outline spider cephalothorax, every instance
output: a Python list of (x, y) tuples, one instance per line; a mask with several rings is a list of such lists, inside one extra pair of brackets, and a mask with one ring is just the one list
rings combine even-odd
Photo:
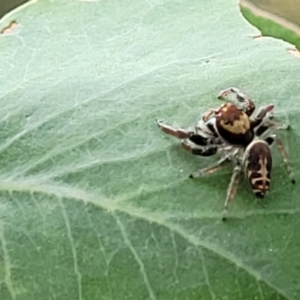
[(254, 131), (251, 126), (251, 122), (248, 115), (241, 109), (232, 103), (225, 103), (215, 110), (210, 110), (204, 114), (200, 122), (204, 122), (204, 126), (208, 127), (214, 136), (222, 138), (225, 141), (233, 145), (247, 145), (253, 140), (254, 136)]
[[(254, 102), (235, 88), (230, 88), (223, 91), (219, 94), (218, 98), (222, 100), (228, 100), (232, 102), (227, 102), (215, 109), (210, 109), (201, 115), (193, 129), (184, 129), (171, 126), (157, 119), (157, 125), (166, 133), (182, 140), (182, 147), (194, 154), (204, 156), (210, 156), (216, 154), (219, 146), (223, 147), (224, 143), (236, 146), (246, 147), (253, 139), (255, 135), (259, 135), (270, 128), (279, 125), (273, 121), (272, 122), (274, 105), (271, 104), (261, 107), (256, 114), (253, 113), (255, 108)], [(243, 102), (242, 94), (246, 98)]]
[(227, 162), (233, 161), (233, 172), (227, 192), (225, 203), (225, 212), (235, 195), (240, 174), (244, 173), (249, 182), (253, 192), (258, 197), (263, 199), (270, 186), (272, 166), (272, 156), (270, 147), (275, 141), (286, 165), (287, 170), (293, 183), (295, 182), (291, 175), (291, 169), (289, 165), (287, 154), (282, 143), (275, 134), (270, 134), (270, 131), (277, 129), (288, 129), (288, 126), (283, 126), (279, 123), (273, 120), (274, 116), (273, 113), (274, 105), (270, 104), (260, 108), (256, 114), (254, 102), (251, 99), (236, 88), (230, 88), (220, 92), (219, 99), (228, 101), (216, 109), (211, 109), (205, 112), (197, 122), (194, 130), (187, 130), (179, 128), (175, 128), (160, 121), (157, 121), (157, 125), (166, 133), (176, 137), (182, 140), (182, 146), (193, 154), (204, 156), (210, 156), (220, 152), (221, 156), (220, 160), (216, 163), (206, 168), (196, 171), (190, 175), (191, 178), (200, 177), (214, 172)]
[(228, 101), (216, 109), (211, 109), (206, 112), (198, 122), (198, 127), (207, 127), (225, 142), (235, 146), (241, 146), (246, 147), (253, 139), (255, 135), (259, 135), (271, 127), (280, 125), (273, 121), (273, 115), (274, 105), (270, 104), (260, 107), (255, 114), (255, 105), (253, 100), (236, 88), (231, 87), (220, 92), (217, 99)]

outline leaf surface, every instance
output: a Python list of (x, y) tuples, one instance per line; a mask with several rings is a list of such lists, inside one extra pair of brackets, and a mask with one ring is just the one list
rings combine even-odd
[(0, 300), (77, 299), (134, 299), (169, 300), (194, 299), (299, 299), (300, 291), (300, 217), (300, 185), (291, 186), (280, 158), (275, 148), (272, 187), (264, 206), (257, 203), (245, 181), (240, 182), (237, 196), (230, 208), (231, 217), (226, 224), (220, 220), (231, 171), (230, 166), (207, 178), (192, 180), (187, 177), (191, 172), (216, 160), (193, 157), (183, 150), (178, 141), (162, 134), (154, 124), (156, 117), (185, 126), (193, 125), (199, 113), (220, 104), (215, 96), (222, 89), (235, 85), (254, 98), (258, 105), (274, 102), (278, 118), (292, 126), (292, 131), (279, 134), (285, 142), (297, 181), (300, 162), (297, 154), (300, 145), (299, 132), (299, 62), (286, 52), (284, 43), (274, 40), (254, 41), (251, 37), (253, 30), (244, 20), (234, 1), (175, 1), (76, 1), (63, 0), (31, 2), (3, 18), (0, 23), (0, 28), (5, 28), (13, 21), (17, 24), (12, 31), (0, 34), (0, 102), (0, 157), (1, 161), (0, 186)]

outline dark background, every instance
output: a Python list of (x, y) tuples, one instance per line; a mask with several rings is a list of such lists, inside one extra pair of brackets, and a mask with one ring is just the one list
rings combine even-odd
[(28, 1), (26, 0), (0, 0), (0, 18), (1, 18), (7, 13), (13, 9), (26, 2)]

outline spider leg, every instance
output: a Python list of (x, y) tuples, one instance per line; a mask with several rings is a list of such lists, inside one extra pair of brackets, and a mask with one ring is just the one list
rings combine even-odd
[(253, 117), (251, 116), (250, 118), (251, 128), (257, 128), (262, 125), (265, 124), (270, 127), (273, 122), (269, 119), (273, 116), (273, 112), (274, 106), (273, 104), (269, 104), (265, 106), (264, 106), (259, 109), (257, 114)]
[(213, 136), (208, 136), (208, 135), (198, 131), (198, 133), (196, 134), (191, 134), (188, 139), (193, 143), (198, 146), (207, 146), (213, 144), (215, 139)]
[(218, 147), (216, 146), (201, 146), (197, 145), (190, 140), (189, 139), (185, 139), (187, 140), (182, 141), (182, 147), (186, 150), (190, 152), (195, 155), (206, 156), (210, 156), (214, 155), (218, 151)]
[(239, 178), (239, 176), (242, 170), (240, 165), (239, 164), (234, 167), (234, 168), (230, 183), (229, 184), (227, 191), (227, 194), (224, 206), (224, 208), (222, 220), (224, 221), (227, 219), (226, 214), (227, 216), (228, 208), (230, 203), (234, 198), (236, 194)]
[(275, 141), (280, 154), (281, 155), (286, 167), (287, 172), (289, 177), (291, 181), (291, 183), (295, 184), (295, 181), (289, 161), (288, 156), (282, 141), (280, 139), (276, 138)]
[(202, 169), (197, 170), (191, 174), (190, 175), (189, 177), (192, 178), (196, 178), (201, 177), (205, 175), (214, 173), (215, 172), (221, 168), (225, 163), (229, 162), (229, 160), (230, 160), (228, 156), (224, 156), (217, 162), (213, 164), (212, 165)]
[(190, 135), (194, 133), (193, 131), (179, 128), (173, 127), (169, 125), (164, 123), (163, 121), (157, 120), (156, 119), (156, 123), (161, 130), (167, 134), (176, 137), (180, 139), (185, 139), (189, 137)]
[(270, 124), (270, 126), (273, 126), (271, 127), (277, 130), (290, 130), (291, 128), (291, 126), (286, 124), (282, 124), (278, 122), (272, 121)]
[(255, 130), (256, 135), (264, 139), (265, 136), (268, 136), (269, 132), (273, 130), (271, 129), (280, 130), (290, 130), (290, 125), (283, 124), (277, 123), (279, 122), (275, 122), (271, 121), (273, 122), (267, 122), (267, 124), (265, 124), (258, 126)]
[(276, 133), (265, 138), (263, 139), (269, 144), (267, 145), (272, 146), (274, 143), (275, 142), (279, 151), (280, 154), (285, 164), (288, 175), (289, 176), (292, 183), (295, 184), (295, 180), (292, 173), (292, 169), (289, 162), (288, 155), (285, 149), (283, 142), (278, 138), (277, 139)]
[(240, 104), (241, 109), (249, 116), (251, 116), (255, 109), (255, 105), (252, 99), (245, 94), (237, 88), (233, 87), (231, 87), (221, 91), (218, 95), (218, 99), (225, 101), (228, 101), (234, 104)]

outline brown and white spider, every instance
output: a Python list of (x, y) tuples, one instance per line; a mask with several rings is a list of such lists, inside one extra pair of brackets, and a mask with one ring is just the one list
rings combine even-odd
[(183, 148), (196, 155), (206, 156), (210, 156), (220, 152), (222, 155), (218, 162), (206, 168), (196, 171), (189, 176), (192, 178), (200, 177), (214, 172), (227, 162), (232, 161), (234, 167), (225, 202), (225, 214), (229, 204), (235, 196), (239, 177), (243, 171), (250, 184), (255, 195), (260, 198), (263, 198), (269, 189), (271, 177), (272, 163), (272, 157), (270, 146), (276, 143), (287, 169), (293, 184), (295, 181), (291, 175), (291, 169), (289, 165), (287, 154), (281, 141), (275, 134), (271, 134), (272, 130), (288, 129), (290, 126), (283, 126), (279, 123), (275, 121), (273, 113), (274, 105), (270, 104), (262, 107), (255, 114), (255, 106), (254, 102), (237, 88), (229, 88), (219, 93), (218, 98), (227, 102), (216, 109), (211, 109), (203, 114), (196, 124), (194, 130), (187, 130), (170, 126), (158, 120), (157, 124), (163, 132), (181, 139)]

